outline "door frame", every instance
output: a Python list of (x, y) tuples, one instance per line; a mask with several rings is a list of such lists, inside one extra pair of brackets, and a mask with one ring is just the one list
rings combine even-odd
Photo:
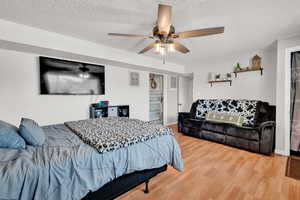
[[(166, 82), (165, 78), (166, 78), (165, 74), (154, 72), (149, 72), (148, 76), (149, 90), (149, 96), (150, 94), (150, 75), (152, 74), (160, 76), (162, 76), (162, 91), (163, 95), (162, 110), (162, 121), (163, 125), (166, 125), (166, 120), (167, 114), (166, 116), (167, 109), (166, 111), (167, 106), (166, 105), (167, 101), (166, 101), (167, 99), (165, 83)], [(149, 97), (149, 113), (150, 112), (150, 99)], [(150, 113), (148, 115), (149, 118), (150, 114)]]

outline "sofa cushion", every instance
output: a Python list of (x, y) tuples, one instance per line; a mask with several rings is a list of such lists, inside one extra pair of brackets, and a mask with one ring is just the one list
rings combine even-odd
[(219, 143), (223, 143), (224, 145), (226, 137), (225, 135), (214, 132), (203, 130), (201, 132), (201, 137), (208, 140), (214, 141)]
[(196, 127), (194, 127), (190, 128), (189, 136), (190, 135), (194, 137), (201, 138), (202, 138), (202, 132), (200, 128)]
[(202, 126), (202, 129), (205, 130), (216, 132), (220, 133), (221, 134), (225, 134), (226, 130), (225, 132), (225, 127), (228, 126), (228, 123), (219, 122), (213, 121), (205, 121)]
[(259, 152), (259, 145), (260, 147), (259, 141), (253, 141), (245, 139), (233, 137), (231, 136), (226, 136), (226, 144), (231, 146), (236, 147), (243, 149), (248, 150), (255, 152)]
[(226, 135), (232, 136), (249, 140), (252, 140), (259, 141), (260, 137), (259, 136), (259, 132), (258, 130), (254, 128), (242, 127), (230, 124), (228, 124), (225, 128)]
[(201, 128), (205, 120), (206, 119), (189, 119), (188, 121), (193, 125), (191, 126), (196, 126), (200, 128)]

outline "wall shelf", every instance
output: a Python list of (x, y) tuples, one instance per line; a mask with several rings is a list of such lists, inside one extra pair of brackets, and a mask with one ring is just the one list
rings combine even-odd
[(210, 83), (211, 87), (212, 87), (214, 83), (220, 83), (229, 82), (231, 87), (232, 85), (232, 80), (216, 80), (215, 81), (211, 81), (207, 82)]
[(233, 72), (235, 75), (236, 78), (237, 76), (237, 74), (240, 73), (248, 72), (255, 71), (260, 71), (261, 73), (261, 77), (263, 74), (263, 68), (261, 67), (262, 68), (254, 69), (245, 69), (237, 70)]

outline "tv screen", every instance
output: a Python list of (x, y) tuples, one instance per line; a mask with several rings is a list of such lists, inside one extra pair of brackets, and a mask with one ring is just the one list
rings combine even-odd
[(105, 68), (104, 66), (85, 63), (58, 59), (45, 57), (39, 57), (40, 65), (40, 94), (66, 95), (101, 95), (105, 94)]

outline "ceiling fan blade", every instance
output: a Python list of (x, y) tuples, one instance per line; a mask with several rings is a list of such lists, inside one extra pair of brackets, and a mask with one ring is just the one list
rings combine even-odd
[(171, 24), (171, 20), (172, 8), (171, 6), (159, 4), (158, 13), (158, 17), (157, 21), (158, 29), (160, 34), (165, 34), (165, 35), (169, 34)]
[(174, 48), (178, 51), (185, 54), (189, 52), (190, 52), (188, 48), (187, 48), (183, 45), (177, 42), (174, 42)]
[(129, 37), (136, 37), (147, 38), (152, 39), (155, 37), (146, 35), (132, 34), (128, 34), (114, 33), (108, 33), (108, 35), (113, 36)]
[(177, 33), (173, 35), (173, 38), (183, 38), (198, 37), (211, 35), (224, 33), (224, 27), (215, 27), (213, 28), (201, 29), (188, 31)]
[(150, 49), (154, 48), (156, 43), (154, 43), (156, 42), (152, 43), (139, 52), (139, 54), (145, 53), (145, 52), (150, 50)]

